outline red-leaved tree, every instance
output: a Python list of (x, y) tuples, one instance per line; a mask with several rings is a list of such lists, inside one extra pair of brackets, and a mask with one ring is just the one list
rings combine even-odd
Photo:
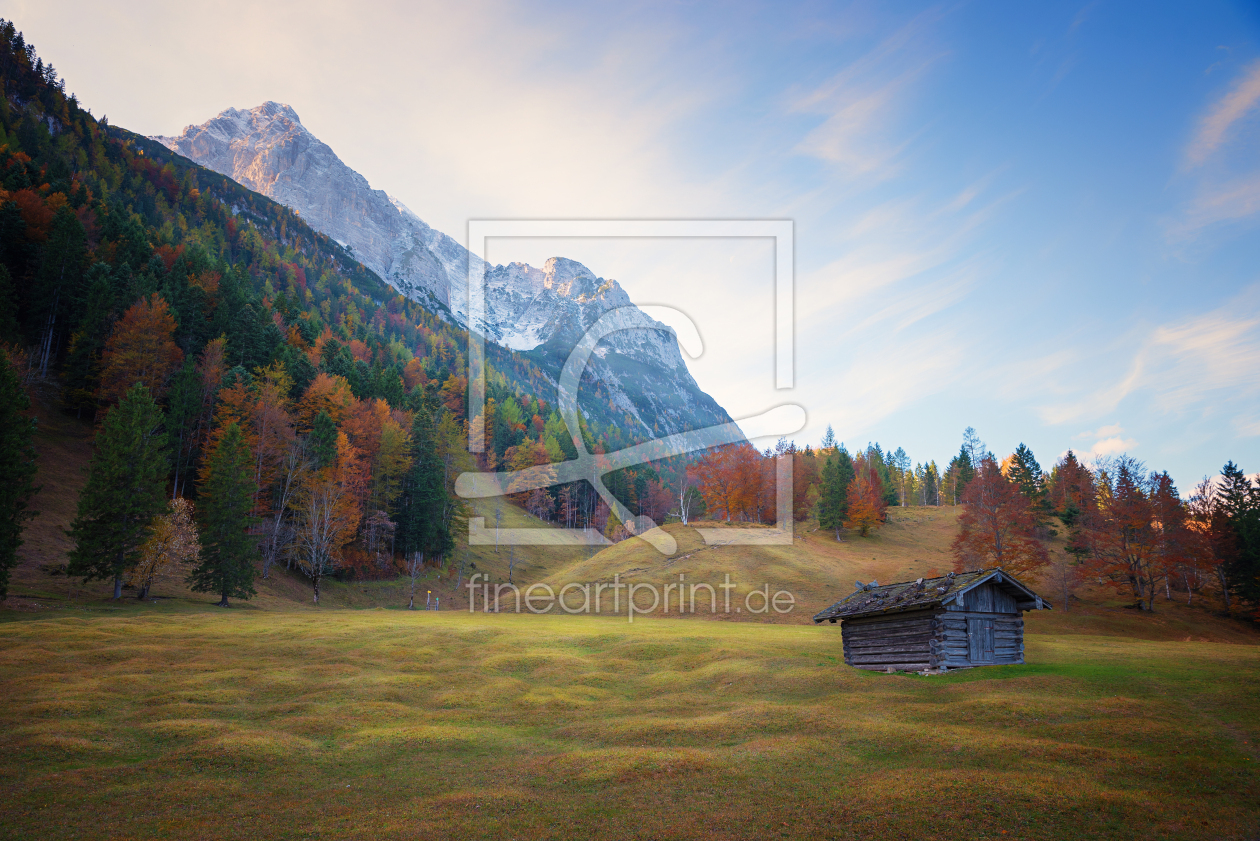
[(1005, 478), (994, 458), (987, 457), (981, 463), (973, 480), (967, 484), (962, 496), (964, 513), (960, 519), (961, 531), (952, 544), (956, 571), (999, 566), (1014, 574), (1035, 572), (1049, 562), (1047, 551), (1034, 535), (1035, 520), (1028, 501), (1017, 485)]

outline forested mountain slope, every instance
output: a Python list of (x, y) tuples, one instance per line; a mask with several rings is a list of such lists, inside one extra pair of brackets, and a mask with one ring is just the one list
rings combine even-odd
[[(467, 333), (457, 323), (399, 294), (334, 240), (310, 227), (298, 213), (88, 112), (9, 21), (0, 23), (0, 341), (28, 386), (54, 398), (62, 410), (90, 422), (102, 421), (136, 382), (157, 402), (166, 463), (166, 494), (197, 500), (212, 455), (229, 427), (239, 427), (254, 466), (251, 521), (266, 545), (267, 569), (293, 548), (299, 523), (295, 504), (319, 482), (333, 483), (340, 519), (323, 552), (344, 575), (393, 577), (412, 550), (431, 562), (446, 560), (465, 509), (452, 492), (457, 472), (475, 467), (467, 454), (466, 375)], [(508, 349), (488, 346), (485, 466), (521, 466), (573, 456), (573, 444), (548, 397), (549, 377), (533, 362)], [(632, 440), (624, 408), (597, 386), (582, 395), (587, 420), (582, 429), (588, 448), (616, 449)], [(573, 487), (565, 498), (602, 529), (606, 511), (586, 488)], [(551, 506), (565, 489), (545, 493)]]

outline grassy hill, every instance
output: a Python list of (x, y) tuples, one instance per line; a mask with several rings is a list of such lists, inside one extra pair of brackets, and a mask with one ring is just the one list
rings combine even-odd
[[(799, 622), (853, 590), (855, 579), (893, 581), (948, 571), (951, 561), (945, 552), (956, 530), (957, 509), (898, 509), (890, 511), (889, 525), (866, 538), (847, 535), (838, 543), (833, 535), (807, 523), (798, 524), (792, 546), (759, 546), (703, 542), (697, 529), (728, 529), (747, 525), (710, 522), (665, 526), (679, 546), (673, 556), (665, 557), (640, 540), (629, 540), (603, 550), (590, 558), (549, 574), (543, 581), (557, 589), (568, 582), (612, 582), (615, 576), (630, 583), (649, 583), (661, 588), (683, 577), (687, 585), (704, 581), (716, 587), (728, 575), (737, 586), (728, 619), (749, 619), (745, 607), (734, 613), (734, 601), (743, 602), (748, 591), (769, 584), (771, 593), (784, 589), (794, 595), (797, 606), (788, 614), (771, 613), (752, 617), (761, 620)], [(700, 602), (709, 617), (707, 593)], [(612, 596), (605, 591), (603, 600), (611, 605)]]

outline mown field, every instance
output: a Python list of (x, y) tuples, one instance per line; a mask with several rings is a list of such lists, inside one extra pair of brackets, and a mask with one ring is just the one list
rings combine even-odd
[(34, 616), (7, 611), (0, 625), (0, 788), (4, 790), (0, 838), (1045, 838), (1255, 838), (1260, 830), (1260, 647), (1244, 644), (1149, 640), (1075, 633), (1029, 633), (1027, 666), (989, 668), (933, 677), (865, 673), (842, 667), (836, 628), (667, 619), (627, 623), (622, 619), (363, 610), (264, 612), (171, 607), (112, 611), (75, 608)]

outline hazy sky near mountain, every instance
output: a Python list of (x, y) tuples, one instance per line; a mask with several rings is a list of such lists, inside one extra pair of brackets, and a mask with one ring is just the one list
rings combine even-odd
[(171, 134), (229, 108), (284, 101), (349, 164), (436, 227), (463, 241), (469, 218), (790, 218), (796, 222), (796, 389), (773, 389), (773, 251), (767, 241), (495, 241), (489, 258), (535, 263), (560, 253), (620, 281), (636, 302), (679, 305), (698, 322), (707, 350), (692, 366), (698, 381), (738, 418), (790, 400), (806, 407), (811, 424), (798, 440), (817, 440), (828, 422), (849, 445), (902, 445), (914, 460), (949, 460), (969, 424), (1001, 455), (1025, 441), (1048, 467), (1068, 446), (1085, 453), (1130, 453), (1173, 473), (1183, 491), (1231, 457), (1249, 471), (1260, 469), (1260, 16), (1253, 3), (829, 4), (575, 4), (302, 2), (257, 4), (85, 3), (41, 0), (0, 5), (94, 113), (142, 134)]

